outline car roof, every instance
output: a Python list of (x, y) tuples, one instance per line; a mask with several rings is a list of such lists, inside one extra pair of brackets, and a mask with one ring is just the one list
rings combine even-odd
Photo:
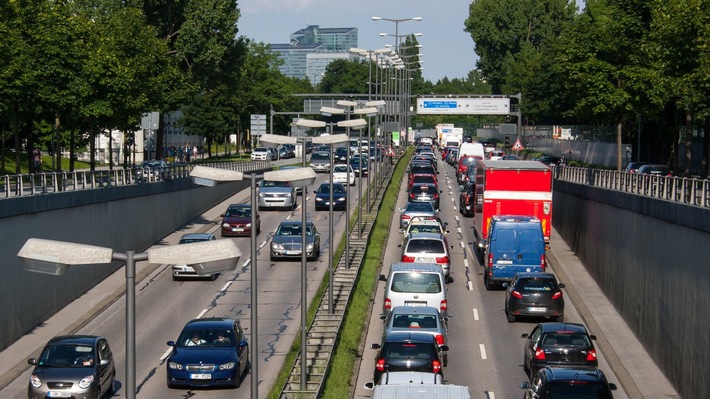
[(192, 329), (195, 328), (227, 328), (231, 329), (235, 322), (239, 324), (238, 320), (228, 318), (218, 317), (212, 317), (210, 318), (203, 318), (190, 320), (185, 326), (186, 330), (188, 328)]
[(518, 279), (525, 278), (551, 279), (554, 281), (555, 277), (552, 273), (534, 272), (524, 272), (520, 273), (517, 273), (516, 275)]
[[(280, 225), (301, 225), (302, 220), (284, 220), (280, 222)], [(314, 223), (310, 220), (307, 220), (307, 225), (308, 223), (310, 225)]]
[(415, 262), (396, 262), (391, 265), (390, 270), (392, 272), (410, 272), (414, 271), (427, 272), (432, 272), (443, 273), (443, 269), (441, 265), (435, 263)]
[(245, 208), (251, 208), (251, 204), (230, 204), (228, 207), (228, 209)]
[(526, 223), (540, 223), (540, 219), (533, 216), (521, 215), (494, 215), (492, 217), (494, 221), (499, 222), (505, 222)]
[(426, 343), (435, 343), (435, 339), (433, 335), (426, 333), (419, 332), (401, 331), (394, 331), (386, 333), (384, 338), (383, 343), (393, 343), (403, 342)]
[(577, 381), (598, 382), (602, 382), (606, 383), (606, 377), (600, 369), (596, 368), (583, 368), (579, 369), (562, 367), (550, 367), (548, 366), (543, 369), (547, 376), (548, 381)]
[(431, 314), (438, 315), (439, 313), (438, 309), (434, 307), (428, 306), (408, 306), (397, 306), (392, 309), (392, 314), (427, 314), (427, 315)]
[(552, 322), (548, 323), (540, 323), (539, 325), (543, 332), (560, 331), (567, 331), (577, 333), (587, 333), (587, 330), (585, 326), (579, 323), (561, 323)]
[(47, 345), (68, 344), (79, 344), (88, 345), (92, 344), (97, 340), (104, 337), (90, 335), (65, 335), (54, 337), (48, 341)]
[(189, 233), (181, 236), (181, 240), (187, 239), (194, 240), (210, 240), (211, 238), (214, 234), (212, 233)]

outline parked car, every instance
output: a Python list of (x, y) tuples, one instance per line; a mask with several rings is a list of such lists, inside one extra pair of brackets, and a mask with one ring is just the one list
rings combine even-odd
[(599, 368), (589, 369), (561, 368), (553, 367), (545, 367), (532, 377), (531, 382), (524, 382), (520, 384), (520, 388), (525, 390), (523, 399), (568, 399), (581, 398), (604, 399), (613, 399), (612, 391), (617, 390), (616, 385), (608, 382), (606, 376)]
[[(284, 220), (279, 225), (271, 241), (270, 259), (273, 261), (280, 259), (301, 259), (302, 253), (302, 222), (299, 220)], [(313, 223), (309, 220), (306, 224), (306, 255), (309, 261), (313, 261), (317, 260), (321, 252), (320, 245), (320, 234)]]
[(638, 169), (642, 166), (648, 164), (645, 162), (630, 162), (626, 165), (625, 172), (628, 173), (638, 173)]
[(440, 196), (441, 190), (438, 189), (436, 184), (430, 183), (418, 183), (413, 185), (409, 191), (408, 200), (410, 202), (427, 202), (432, 204), (434, 208), (438, 210), (440, 207)]
[(345, 186), (340, 183), (333, 183), (332, 190), (332, 199), (330, 195), (330, 185), (327, 181), (320, 185), (318, 189), (314, 191), (315, 195), (315, 210), (329, 210), (331, 200), (333, 203), (333, 210), (346, 210), (347, 200), (347, 194)]
[(350, 186), (355, 185), (355, 173), (350, 165), (335, 165), (333, 169), (333, 182), (335, 183), (348, 184), (348, 180)]
[(35, 366), (29, 378), (28, 393), (28, 398), (32, 399), (57, 398), (100, 398), (107, 394), (113, 395), (115, 391), (114, 384), (116, 371), (114, 358), (107, 339), (99, 336), (85, 335), (67, 335), (51, 338), (40, 353), (39, 358), (28, 358), (28, 364)]
[(444, 271), (447, 283), (450, 278), (450, 255), (449, 250), (454, 248), (449, 245), (446, 238), (443, 234), (424, 233), (420, 233), (415, 235), (410, 234), (401, 245), (398, 246), (402, 248), (401, 262), (432, 263), (440, 265)]
[[(178, 264), (174, 264), (171, 266), (172, 272), (172, 277), (173, 281), (188, 277), (191, 278), (206, 278), (214, 280), (218, 277), (219, 273), (204, 275), (198, 275), (194, 268), (190, 265)], [(216, 240), (216, 236), (212, 233), (191, 233), (183, 235), (177, 245), (199, 242)]]
[(522, 334), (521, 337), (527, 339), (524, 348), (524, 358), (523, 369), (528, 372), (531, 378), (541, 369), (548, 366), (559, 367), (594, 368), (598, 366), (597, 354), (592, 341), (596, 339), (595, 335), (590, 335), (584, 325), (577, 323), (556, 323), (538, 323), (529, 334)]
[(509, 322), (515, 322), (518, 317), (526, 316), (551, 318), (555, 321), (562, 322), (564, 317), (564, 301), (562, 289), (565, 285), (557, 282), (555, 275), (551, 273), (517, 273), (510, 283), (503, 283), (506, 288), (505, 301), (505, 313)]
[[(221, 228), (221, 233), (222, 237), (241, 236), (251, 236), (252, 226), (252, 208), (251, 204), (230, 204), (224, 214), (221, 214), (222, 219)], [(260, 216), (257, 211), (255, 216), (256, 220), (256, 234), (260, 234)]]
[(271, 151), (270, 151), (268, 147), (257, 147), (252, 150), (250, 157), (251, 160), (273, 160)]
[(441, 347), (437, 344), (432, 335), (412, 332), (394, 332), (386, 335), (381, 344), (372, 344), (370, 348), (378, 350), (375, 360), (376, 364), (374, 374), (374, 381), (379, 381), (382, 374), (386, 371), (417, 371), (430, 372), (443, 375), (443, 356), (441, 352), (442, 348), (448, 351), (448, 346)]
[(146, 160), (137, 165), (134, 173), (136, 181), (141, 182), (170, 180), (170, 172), (168, 164), (164, 161), (160, 160)]
[[(383, 341), (388, 334), (395, 332), (414, 332), (428, 334), (433, 336), (436, 342), (441, 348), (448, 345), (447, 332), (448, 334), (447, 318), (442, 317), (437, 308), (426, 306), (399, 306), (392, 309), (392, 312), (388, 315), (380, 315), (380, 319), (384, 321), (383, 332)], [(448, 352), (442, 349), (443, 366), (447, 366)]]
[(297, 205), (296, 189), (288, 182), (262, 180), (259, 182), (258, 193), (258, 210), (260, 211), (266, 208), (282, 208), (292, 210), (296, 209)]
[(329, 152), (316, 150), (311, 154), (310, 165), (313, 170), (317, 172), (330, 172), (331, 165), (330, 154)]
[(168, 388), (185, 387), (192, 388), (221, 387), (238, 388), (241, 384), (243, 377), (248, 369), (249, 361), (249, 352), (248, 343), (239, 321), (227, 318), (203, 318), (189, 321), (184, 327), (176, 341), (168, 341), (167, 345), (172, 348), (166, 363)]
[(408, 202), (404, 207), (399, 209), (401, 213), (400, 218), (400, 228), (406, 228), (409, 223), (413, 217), (424, 216), (436, 217), (437, 211), (431, 203), (425, 202)]

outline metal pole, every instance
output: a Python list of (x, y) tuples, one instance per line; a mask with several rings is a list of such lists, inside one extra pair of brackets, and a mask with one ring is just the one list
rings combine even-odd
[[(330, 195), (329, 204), (329, 253), (328, 262), (329, 274), (328, 297), (328, 310), (329, 314), (334, 314), (333, 291), (334, 270), (333, 267), (333, 231), (334, 227), (333, 216), (333, 168), (334, 164), (333, 155), (333, 146), (331, 143), (330, 148), (330, 154), (331, 166), (329, 175), (329, 191)], [(345, 183), (349, 185), (349, 180)], [(350, 199), (346, 197), (346, 202)]]
[[(350, 225), (350, 169), (351, 171), (350, 162), (350, 150), (349, 147), (346, 156), (346, 164), (349, 166), (346, 170), (347, 181), (346, 190), (346, 195), (347, 199), (346, 204), (346, 231), (345, 263), (346, 269), (350, 268)], [(346, 134), (350, 139), (350, 128), (349, 125), (346, 129)], [(346, 111), (346, 117), (348, 121), (350, 118), (349, 112)]]
[[(368, 53), (369, 66), (368, 89), (368, 101), (372, 101), (372, 55), (373, 51), (371, 49)], [(372, 211), (371, 210), (370, 205), (370, 192), (372, 188), (370, 178), (372, 171), (368, 170), (367, 182), (368, 186), (367, 193), (367, 202), (368, 212)], [(368, 115), (368, 153), (372, 154), (371, 137), (371, 119)], [(373, 167), (376, 171), (377, 147), (374, 147), (375, 161)], [(368, 159), (372, 159), (371, 155)]]
[(358, 205), (358, 238), (362, 238), (362, 176), (363, 171), (362, 168), (362, 142), (361, 144), (362, 136), (362, 129), (358, 129), (358, 144), (359, 154), (358, 158), (359, 162), (358, 185), (358, 199), (357, 197)]
[(253, 399), (258, 399), (258, 365), (259, 361), (258, 356), (258, 313), (257, 290), (257, 247), (256, 243), (257, 239), (256, 209), (257, 205), (256, 174), (251, 173), (251, 180), (251, 252), (251, 325), (250, 366), (251, 370), (250, 385), (251, 393), (250, 397)]
[[(306, 365), (307, 361), (307, 304), (307, 256), (306, 252), (307, 242), (307, 203), (306, 199), (307, 191), (307, 186), (304, 184), (302, 194), (302, 227), (301, 231), (302, 239), (302, 254), (301, 261), (302, 265), (301, 276), (301, 360), (301, 374), (300, 387), (301, 391), (305, 391), (307, 387), (307, 369)], [(302, 144), (305, 149), (305, 139)], [(303, 158), (305, 164), (305, 155)]]
[(136, 339), (135, 320), (136, 316), (135, 311), (135, 266), (134, 251), (127, 251), (126, 254), (125, 274), (126, 278), (126, 377), (126, 399), (135, 399), (136, 389)]

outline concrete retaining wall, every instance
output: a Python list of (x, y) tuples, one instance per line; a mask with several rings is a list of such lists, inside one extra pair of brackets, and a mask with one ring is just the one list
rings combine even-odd
[(28, 238), (41, 238), (89, 244), (111, 248), (118, 252), (142, 251), (239, 190), (249, 187), (249, 181), (222, 184), (212, 188), (196, 186), (187, 178), (161, 183), (151, 183), (8, 199), (0, 201), (0, 256), (3, 262), (0, 283), (0, 350), (5, 348), (123, 265), (117, 262), (104, 266), (79, 266), (70, 268), (64, 275), (58, 277), (28, 272), (24, 270), (17, 254)]
[(570, 183), (555, 181), (553, 203), (554, 214), (553, 223), (559, 233), (582, 261), (589, 272), (681, 395), (686, 398), (710, 398), (710, 385), (706, 377), (706, 371), (710, 366), (710, 319), (706, 318), (710, 304), (710, 265), (708, 259), (710, 240), (710, 212), (702, 209)]

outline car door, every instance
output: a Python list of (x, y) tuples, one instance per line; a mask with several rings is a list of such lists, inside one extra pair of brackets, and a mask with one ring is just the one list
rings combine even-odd
[[(109, 391), (110, 384), (113, 384), (114, 364), (111, 351), (107, 340), (102, 338), (98, 340), (96, 349), (97, 355), (96, 357), (97, 361), (95, 365), (99, 379), (101, 393)], [(100, 364), (102, 360), (108, 360), (108, 364), (104, 365)]]
[(234, 328), (236, 340), (235, 344), (236, 346), (237, 356), (239, 360), (239, 367), (238, 378), (245, 372), (248, 365), (248, 352), (249, 354), (248, 346), (244, 346), (241, 344), (245, 339), (244, 333), (242, 329), (240, 324), (235, 323), (233, 328)]
[(538, 342), (542, 331), (540, 325), (537, 325), (530, 334), (526, 342), (525, 349), (524, 360), (525, 364), (531, 368), (532, 360), (534, 357), (535, 350), (537, 346), (537, 342)]

